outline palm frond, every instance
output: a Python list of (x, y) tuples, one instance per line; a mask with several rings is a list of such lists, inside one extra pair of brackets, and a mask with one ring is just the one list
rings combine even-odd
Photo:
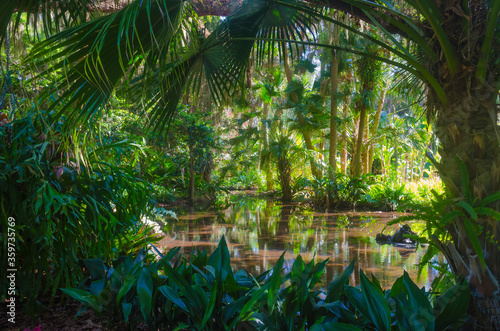
[(64, 29), (87, 20), (87, 16), (92, 16), (92, 14), (98, 11), (94, 0), (68, 0), (64, 1), (56, 0), (22, 0), (18, 1), (10, 0), (0, 1), (0, 41), (2, 41), (9, 25), (13, 22), (13, 30), (16, 31), (23, 24), (22, 19), (24, 13), (28, 23), (26, 27), (34, 29), (34, 35), (39, 37), (42, 34), (47, 37)]
[[(69, 82), (70, 86), (51, 107), (56, 110), (60, 103), (59, 115), (68, 114), (66, 123), (70, 125), (89, 122), (95, 117), (99, 117), (102, 108), (119, 82), (123, 80), (129, 80), (142, 64), (147, 72), (151, 67), (160, 69), (160, 76), (174, 74), (182, 77), (179, 65), (175, 66), (176, 70), (169, 69), (166, 63), (173, 45), (184, 43), (183, 33), (179, 33), (187, 7), (184, 2), (177, 0), (159, 0), (143, 1), (137, 0), (117, 12), (68, 29), (38, 44), (28, 59), (38, 65), (52, 65), (43, 74), (50, 70), (63, 70), (64, 76), (59, 82), (59, 87), (64, 88)], [(185, 63), (181, 62), (182, 65), (190, 65)]]

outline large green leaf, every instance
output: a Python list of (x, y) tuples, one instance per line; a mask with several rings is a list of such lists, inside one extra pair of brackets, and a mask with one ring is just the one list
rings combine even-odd
[(376, 285), (369, 281), (362, 271), (360, 271), (360, 285), (364, 301), (366, 304), (369, 315), (371, 321), (376, 325), (379, 330), (390, 330), (391, 322), (390, 310), (384, 295)]
[(271, 314), (275, 308), (277, 297), (282, 281), (282, 274), (281, 276), (284, 260), (284, 256), (285, 252), (282, 254), (273, 268), (273, 272), (268, 282), (269, 285), (267, 297), (268, 308)]
[(348, 299), (348, 302), (354, 306), (361, 314), (369, 320), (371, 320), (370, 313), (361, 290), (351, 286), (346, 286), (345, 288), (345, 292)]
[(326, 302), (332, 302), (338, 300), (343, 290), (346, 283), (348, 283), (350, 277), (354, 270), (354, 259), (343, 272), (331, 282), (329, 284), (327, 290), (327, 295)]
[(125, 278), (124, 282), (117, 295), (116, 302), (118, 304), (120, 304), (121, 299), (134, 287), (137, 283), (138, 276), (133, 274), (128, 274)]
[(403, 282), (406, 288), (409, 300), (410, 306), (413, 312), (410, 322), (414, 325), (416, 330), (421, 329), (433, 331), (435, 327), (434, 322), (434, 316), (432, 307), (426, 295), (417, 286), (411, 279), (405, 270), (403, 277)]
[(83, 261), (93, 280), (96, 280), (105, 278), (106, 270), (106, 268), (102, 260), (98, 259), (84, 259)]
[(67, 288), (69, 289), (63, 289), (62, 287), (61, 291), (66, 294), (70, 296), (81, 303), (93, 309), (96, 313), (101, 313), (102, 309), (98, 303), (96, 298), (92, 295), (85, 291), (77, 289)]
[(190, 313), (190, 309), (188, 309), (188, 307), (171, 287), (167, 285), (162, 286), (158, 287), (158, 290), (169, 300), (181, 309), (185, 311), (186, 312)]
[(146, 321), (150, 321), (151, 317), (152, 304), (153, 290), (153, 283), (150, 272), (147, 268), (142, 268), (137, 283), (137, 293), (139, 306), (143, 316)]

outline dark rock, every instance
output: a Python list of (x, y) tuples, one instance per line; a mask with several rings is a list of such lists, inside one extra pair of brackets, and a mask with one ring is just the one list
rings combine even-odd
[(417, 235), (411, 230), (410, 226), (405, 224), (398, 230), (397, 230), (393, 236), (391, 236), (380, 233), (376, 235), (376, 242), (381, 245), (386, 244), (392, 244), (399, 247), (410, 247), (416, 243), (414, 240), (405, 237), (405, 235)]
[(394, 243), (415, 244), (415, 241), (409, 238), (406, 238), (405, 235), (417, 235), (411, 230), (410, 226), (405, 224), (398, 230), (396, 232), (392, 237), (391, 241)]
[(376, 241), (377, 243), (382, 245), (385, 244), (390, 244), (391, 242), (392, 237), (389, 235), (387, 235), (380, 233), (376, 235)]

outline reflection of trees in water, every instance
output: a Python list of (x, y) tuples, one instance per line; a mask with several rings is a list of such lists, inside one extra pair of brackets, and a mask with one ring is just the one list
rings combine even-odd
[(283, 206), (281, 209), (281, 213), (278, 225), (277, 232), (277, 236), (282, 236), (288, 234), (290, 231), (290, 217), (292, 210), (292, 206)]
[[(329, 282), (337, 275), (354, 259), (356, 263), (355, 271), (352, 275), (351, 284), (357, 284), (359, 280), (359, 268), (363, 269), (368, 276), (373, 272), (383, 285), (387, 286), (403, 273), (403, 269), (410, 271), (410, 275), (416, 280), (416, 270), (413, 266), (418, 263), (424, 252), (422, 249), (415, 253), (390, 246), (379, 246), (371, 236), (379, 228), (384, 226), (386, 220), (375, 217), (349, 213), (349, 224), (339, 227), (338, 215), (325, 214), (319, 216), (308, 210), (302, 210), (293, 205), (282, 206), (273, 201), (259, 200), (255, 201), (247, 200), (210, 217), (197, 212), (191, 208), (186, 211), (187, 217), (169, 227), (170, 235), (186, 241), (218, 242), (223, 233), (225, 234), (236, 265), (256, 274), (272, 266), (282, 252), (286, 249), (295, 257), (286, 262), (291, 265), (297, 254), (301, 253), (306, 263), (317, 252), (316, 263), (330, 257), (324, 277), (324, 282)], [(430, 283), (437, 273), (431, 269), (423, 271), (421, 283)], [(190, 253), (191, 248), (185, 248), (184, 253)], [(212, 252), (216, 246), (210, 246), (208, 250)]]

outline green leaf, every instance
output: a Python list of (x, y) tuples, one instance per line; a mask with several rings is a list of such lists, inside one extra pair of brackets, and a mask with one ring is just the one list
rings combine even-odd
[(415, 0), (411, 2), (423, 16), (427, 19), (431, 26), (441, 46), (443, 52), (447, 61), (448, 67), (451, 74), (457, 73), (460, 69), (460, 62), (452, 44), (451, 43), (442, 26), (443, 24), (442, 16), (436, 4), (433, 0)]
[(385, 297), (378, 287), (369, 281), (362, 271), (360, 271), (360, 285), (364, 300), (367, 306), (369, 316), (372, 322), (376, 325), (379, 330), (390, 330), (391, 321), (390, 314), (390, 310), (385, 298)]
[(140, 309), (145, 320), (148, 321), (151, 319), (152, 300), (153, 292), (153, 284), (151, 276), (149, 270), (146, 268), (142, 268), (139, 278), (137, 282), (137, 292)]
[(403, 280), (403, 276), (401, 276), (394, 282), (390, 292), (390, 297), (396, 298), (397, 297), (401, 294), (399, 293), (405, 293), (406, 288)]
[(131, 303), (122, 302), (122, 310), (124, 317), (125, 322), (128, 323), (128, 320), (133, 307)]
[(105, 278), (106, 268), (103, 261), (99, 259), (84, 259), (83, 261), (93, 280), (103, 279)]
[[(409, 305), (408, 301), (404, 295), (398, 295), (400, 296), (395, 298), (396, 304), (396, 318), (398, 329), (401, 331), (414, 331), (413, 325), (410, 321), (412, 318), (413, 311)], [(417, 331), (419, 330), (414, 330)]]
[(136, 276), (132, 274), (128, 274), (125, 279), (122, 286), (117, 294), (116, 303), (119, 304), (121, 300), (136, 284), (137, 280), (137, 276)]
[(230, 263), (230, 256), (226, 242), (223, 235), (216, 250), (212, 253), (208, 259), (208, 265), (214, 267), (216, 274), (216, 278), (219, 284), (224, 284), (229, 275), (233, 280), (234, 278), (232, 270)]
[(188, 283), (182, 276), (179, 272), (172, 268), (168, 262), (163, 259), (159, 261), (162, 263), (165, 274), (170, 279), (177, 285), (188, 302), (193, 303), (191, 306), (193, 308), (193, 312), (198, 316), (202, 316), (205, 306), (201, 299), (198, 295), (194, 290), (192, 284)]
[(500, 191), (497, 192), (488, 196), (483, 199), (479, 205), (480, 206), (484, 207), (493, 202), (500, 200)]
[(96, 298), (87, 292), (82, 290), (69, 288), (65, 289), (61, 288), (61, 291), (88, 307), (92, 308), (96, 313), (100, 314), (102, 310)]
[(409, 321), (414, 325), (416, 330), (421, 329), (433, 331), (435, 326), (434, 323), (434, 316), (432, 307), (426, 296), (417, 286), (411, 279), (405, 270), (403, 277), (403, 281), (405, 286), (406, 287), (410, 305), (413, 312), (413, 318)]
[(466, 210), (467, 212), (471, 217), (473, 219), (476, 221), (477, 221), (478, 217), (477, 213), (471, 205), (464, 201), (458, 201), (457, 204), (459, 206)]
[(444, 224), (442, 225), (447, 225), (448, 223), (452, 221), (456, 218), (462, 216), (464, 216), (464, 214), (462, 211), (458, 210), (454, 210), (447, 213), (447, 214), (443, 216), (440, 223)]
[(495, 38), (498, 38), (497, 30), (498, 26), (498, 19), (500, 11), (500, 1), (490, 1), (493, 5), (488, 11), (488, 22), (486, 30), (481, 49), (480, 58), (478, 62), (476, 73), (476, 78), (480, 79), (483, 83), (486, 78), (486, 75), (488, 67), (488, 59), (490, 54), (492, 50), (492, 45)]
[(466, 317), (468, 306), (469, 308), (470, 294), (469, 285), (465, 282), (461, 282), (463, 283), (457, 284), (435, 299), (434, 304), (434, 308), (436, 315), (435, 326), (436, 330), (444, 330), (454, 325), (462, 318)]
[(331, 282), (329, 284), (327, 289), (327, 293), (326, 302), (332, 302), (338, 300), (346, 283), (348, 283), (350, 277), (354, 270), (354, 259), (343, 272)]
[(351, 286), (346, 286), (345, 288), (345, 292), (349, 302), (351, 304), (364, 316), (368, 319), (370, 320), (370, 314), (368, 308), (361, 290)]
[(98, 279), (100, 280), (93, 281), (90, 286), (90, 293), (94, 295), (99, 295), (104, 288), (106, 283), (106, 280), (104, 279)]
[(323, 274), (324, 270), (325, 267), (329, 260), (330, 259), (327, 259), (323, 261), (314, 265), (310, 273), (311, 276), (309, 285), (309, 289), (312, 289), (317, 283), (320, 279)]
[(318, 309), (323, 308), (328, 310), (334, 314), (336, 316), (346, 322), (350, 324), (356, 324), (358, 323), (356, 317), (356, 315), (344, 305), (345, 304), (338, 300), (336, 301), (327, 303), (323, 301), (321, 301), (317, 303), (317, 307)]
[(213, 310), (214, 310), (217, 296), (218, 288), (219, 285), (217, 281), (215, 281), (211, 289), (209, 301), (203, 317), (202, 326), (201, 324), (201, 329), (204, 329), (207, 322), (211, 319)]
[(284, 256), (285, 252), (284, 251), (273, 268), (273, 272), (268, 282), (269, 288), (267, 298), (268, 308), (271, 315), (274, 310), (278, 293), (282, 282), (282, 278), (281, 274), (283, 266), (284, 260)]
[(190, 311), (184, 302), (170, 286), (166, 285), (163, 286), (159, 287), (158, 286), (158, 290), (169, 300), (175, 305), (179, 307), (181, 309), (188, 313), (190, 313)]
[(466, 219), (463, 223), (469, 239), (482, 265), (486, 268), (487, 268), (484, 257), (482, 247), (471, 220)]

